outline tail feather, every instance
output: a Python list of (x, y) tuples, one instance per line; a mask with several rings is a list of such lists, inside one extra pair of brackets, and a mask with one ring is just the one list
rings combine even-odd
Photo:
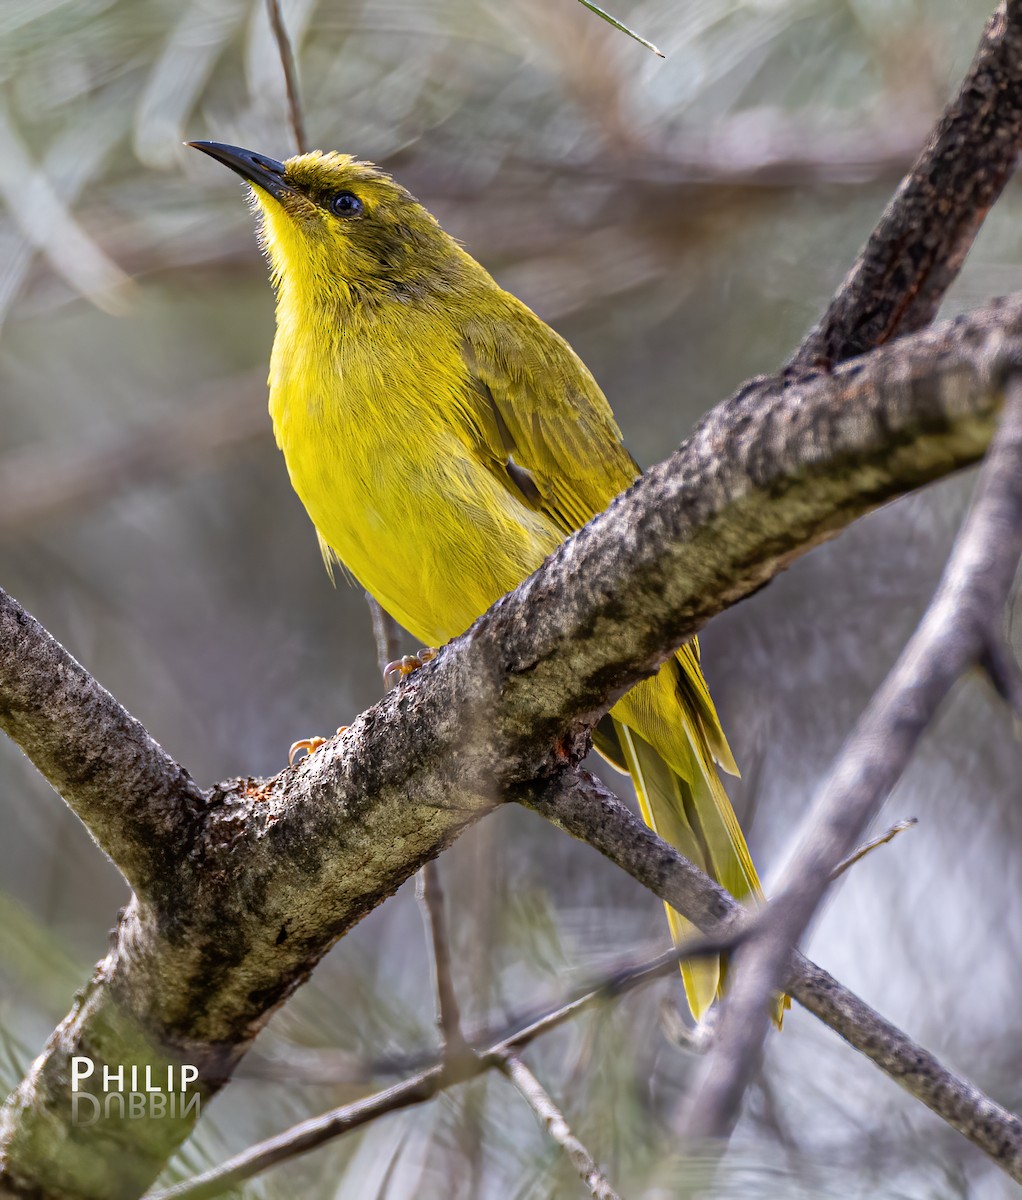
[[(617, 732), (635, 788), (643, 818), (653, 830), (704, 870), (710, 870), (704, 844), (687, 819), (682, 780), (667, 765), (651, 746), (621, 723), (616, 722)], [(709, 957), (681, 964), (681, 972), (687, 999), (694, 1016), (698, 1021), (717, 998), (720, 982), (720, 963), (718, 958)], [(665, 909), (672, 937), (676, 945), (699, 931), (689, 920), (665, 903)]]
[[(739, 901), (763, 899), (762, 889), (741, 828), (719, 777), (717, 765), (738, 774), (700, 670), (697, 650), (685, 648), (653, 678), (637, 685), (612, 709), (614, 732), (635, 787), (644, 820), (657, 833), (714, 878)], [(724, 960), (703, 959), (680, 967), (692, 1014), (699, 1020), (720, 993), (726, 968)], [(695, 930), (685, 917), (665, 905), (672, 936), (677, 944)], [(778, 1001), (775, 1016), (778, 1026), (788, 1002), (785, 996)]]

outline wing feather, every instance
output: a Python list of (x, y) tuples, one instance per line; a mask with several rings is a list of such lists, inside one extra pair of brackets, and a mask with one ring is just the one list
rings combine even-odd
[(592, 375), (566, 342), (510, 295), (503, 314), (466, 321), (461, 349), (467, 378), (461, 397), (465, 427), (472, 448), (501, 482), (533, 510), (544, 513), (565, 536), (582, 526), (636, 478), (640, 470), (624, 446), (610, 407)]

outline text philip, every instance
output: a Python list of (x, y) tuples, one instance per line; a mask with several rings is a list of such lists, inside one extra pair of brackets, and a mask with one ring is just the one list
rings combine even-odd
[[(200, 1091), (188, 1089), (198, 1080), (198, 1068), (186, 1064), (155, 1067), (150, 1064), (101, 1065), (97, 1075), (97, 1064), (88, 1056), (73, 1056), (71, 1062), (71, 1088), (72, 1124), (85, 1126), (93, 1124), (102, 1117), (108, 1119), (198, 1118), (200, 1111)], [(87, 1089), (83, 1086), (86, 1080), (92, 1080)]]

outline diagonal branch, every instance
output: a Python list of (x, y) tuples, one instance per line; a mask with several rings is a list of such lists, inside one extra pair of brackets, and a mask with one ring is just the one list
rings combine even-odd
[(972, 509), (959, 536), (934, 599), (900, 659), (856, 727), (803, 831), (777, 893), (759, 922), (754, 939), (737, 952), (717, 1039), (707, 1056), (686, 1107), (685, 1128), (695, 1138), (728, 1135), (757, 1064), (767, 1028), (768, 997), (783, 982), (790, 953), (808, 927), (843, 857), (850, 853), (904, 771), (918, 743), (952, 687), (968, 668), (981, 660), (988, 645), (999, 640), (999, 627), (1022, 552), (1022, 378), (1016, 375), (1007, 382), (1008, 399), (1001, 426), (986, 461)]
[[(1022, 1121), (951, 1070), (819, 967), (797, 952), (789, 959), (785, 990), (892, 1079), (986, 1153), (1006, 1173), (1022, 1184)], [(739, 932), (742, 941), (748, 924), (745, 909), (717, 884), (660, 839), (596, 778), (582, 771), (521, 795), (521, 802), (568, 833), (594, 847), (654, 893), (688, 917), (712, 938), (725, 939)]]
[[(518, 688), (527, 693), (535, 731), (563, 737), (568, 711), (590, 723), (636, 681), (664, 661), (664, 646), (677, 646), (719, 612), (760, 587), (799, 554), (829, 538), (853, 518), (899, 494), (910, 476), (914, 487), (978, 459), (987, 446), (1002, 399), (1001, 381), (1022, 347), (1013, 341), (1022, 306), (1015, 297), (884, 347), (825, 376), (801, 380), (758, 379), (712, 410), (672, 458), (654, 467), (558, 551), (508, 598), (498, 602), (464, 638), (474, 649), (485, 640), (491, 668), (506, 674), (501, 699), (517, 707)], [(585, 609), (584, 635), (576, 617)], [(528, 632), (520, 625), (528, 610)]]
[[(797, 556), (880, 503), (979, 459), (991, 437), (1003, 375), (1021, 361), (1022, 301), (1016, 298), (849, 364), (829, 378), (759, 380), (716, 409), (672, 459), (653, 470), (417, 677), (360, 718), (344, 739), (272, 781), (234, 780), (203, 796), (134, 721), (0, 592), (0, 724), (22, 744), (137, 888), (110, 953), (0, 1116), (0, 1178), (10, 1194), (130, 1198), (146, 1187), (196, 1118), (102, 1125), (86, 1134), (69, 1126), (67, 1080), (74, 1053), (114, 1063), (127, 1052), (158, 1065), (195, 1063), (204, 1099), (221, 1087), (269, 1015), (302, 981), (337, 937), (501, 798), (559, 776), (583, 752), (594, 718), (714, 614), (758, 588)], [(903, 187), (821, 326), (793, 362), (794, 372), (852, 354), (929, 320), (987, 208), (999, 192), (1018, 154), (1019, 3), (999, 7), (967, 82), (912, 179)], [(1019, 1122), (955, 1077), (798, 955), (793, 993), (1020, 1178)], [(651, 886), (692, 885), (692, 910), (672, 894), (669, 901), (707, 929), (739, 918), (733, 902), (655, 839), (644, 843), (648, 861), (633, 860), (626, 816), (598, 806), (578, 828)]]
[(1001, 0), (986, 26), (976, 55), (955, 99), (948, 105), (909, 175), (904, 180), (825, 313), (789, 362), (789, 369), (827, 368), (929, 324), (958, 272), (985, 217), (1013, 173), (1022, 149), (1022, 4), (1017, 0)]
[[(436, 728), (439, 742), (458, 741), (479, 727), (480, 701), (505, 714), (535, 713), (524, 740), (513, 719), (506, 739), (498, 721), (482, 731), (482, 744), (506, 756), (510, 778), (542, 768), (549, 745), (593, 719), (711, 617), (755, 590), (797, 556), (880, 503), (978, 459), (987, 445), (1000, 402), (999, 377), (1022, 356), (1022, 297), (1014, 297), (885, 348), (830, 375), (800, 382), (760, 379), (716, 407), (670, 459), (651, 470), (429, 666), (416, 674), (414, 683), (383, 701), (344, 738), (345, 757), (323, 751), (295, 776), (281, 776), (276, 794), (290, 796), (293, 778), (303, 799), (320, 788), (335, 797), (369, 731), (381, 722), (400, 744), (401, 771), (425, 779), (432, 759), (418, 750), (414, 738)], [(197, 790), (127, 714), (9, 598), (0, 632), (0, 725), (23, 747), (141, 892), (163, 868), (163, 850), (147, 841), (193, 811)], [(494, 795), (492, 772), (479, 767), (478, 795)], [(387, 716), (408, 708), (414, 696), (414, 720), (388, 723)], [(371, 779), (382, 778), (381, 761), (394, 766), (386, 749), (375, 761)], [(467, 800), (459, 821), (467, 820), (479, 802)], [(466, 717), (463, 730), (450, 724), (456, 712)], [(426, 698), (445, 710), (427, 716)]]
[[(462, 1032), (460, 1011), (453, 981), (450, 945), (446, 920), (444, 892), (438, 863), (431, 859), (421, 868), (417, 881), (417, 894), (432, 952), (436, 1001), (436, 1015), (441, 1044), (441, 1058), (448, 1061), (460, 1059), (472, 1053)], [(386, 685), (400, 646), (400, 626), (367, 591), (366, 598), (370, 612), (380, 672)]]
[(541, 1036), (557, 1028), (592, 1007), (677, 971), (680, 960), (716, 953), (731, 946), (730, 939), (695, 939), (649, 960), (621, 968), (586, 986), (572, 999), (552, 1009), (545, 1010), (514, 1030), (496, 1035), (487, 1031), (472, 1040), (484, 1049), (460, 1060), (453, 1072), (442, 1056), (409, 1078), (375, 1094), (303, 1122), (247, 1150), (201, 1175), (153, 1195), (147, 1200), (209, 1200), (266, 1171), (390, 1113), (430, 1100), (441, 1091), (503, 1065), (508, 1055), (516, 1054)]
[(565, 1154), (595, 1200), (620, 1200), (589, 1151), (572, 1131), (563, 1114), (535, 1076), (517, 1054), (507, 1053), (499, 1066), (533, 1110), (552, 1138)]
[[(733, 949), (743, 935), (740, 930), (733, 935), (691, 938), (679, 946), (635, 963), (633, 956), (622, 961), (599, 978), (574, 991), (573, 996), (552, 1008), (548, 1005), (534, 1005), (510, 1016), (496, 1029), (489, 1027), (469, 1029), (465, 1036), (470, 1046), (477, 1047), (509, 1042), (530, 1030), (527, 1041), (602, 1000), (613, 999), (651, 980), (674, 974), (680, 961), (717, 954)], [(327, 1047), (311, 1047), (289, 1044), (276, 1048), (253, 1048), (239, 1072), (247, 1078), (294, 1083), (368, 1085), (374, 1078), (416, 1071), (435, 1064), (438, 1057), (430, 1050), (366, 1057)]]
[(849, 869), (875, 850), (893, 841), (897, 836), (918, 824), (918, 819), (913, 817), (900, 820), (888, 828), (884, 833), (870, 839), (860, 846), (843, 860), (830, 872), (829, 881), (834, 882)]
[[(760, 587), (794, 558), (876, 505), (977, 460), (988, 444), (1001, 402), (1000, 380), (1022, 357), (1022, 298), (1013, 298), (880, 350), (827, 376), (807, 380), (759, 380), (716, 408), (670, 460), (654, 468), (427, 666), (357, 719), (344, 735), (272, 781), (240, 780), (219, 785), (204, 798), (136, 723), (7, 597), (0, 594), (0, 726), (17, 739), (137, 887), (112, 950), (0, 1116), (6, 1182), (46, 1180), (53, 1191), (128, 1199), (146, 1188), (195, 1121), (195, 1111), (133, 1130), (131, 1121), (70, 1135), (67, 1086), (72, 1055), (113, 1063), (126, 1043), (157, 1067), (183, 1062), (196, 1066), (204, 1098), (221, 1088), (261, 1027), (339, 937), (465, 828), (520, 787), (558, 774), (585, 751), (592, 722), (713, 615)], [(96, 1158), (116, 1166), (117, 1186), (103, 1176)], [(39, 1157), (45, 1145), (61, 1146), (61, 1156)], [(80, 1181), (103, 1179), (90, 1193)]]
[[(1019, 3), (1002, 4), (988, 24), (966, 79), (934, 129), (916, 163), (891, 202), (825, 314), (788, 364), (798, 374), (816, 365), (831, 366), (926, 324), (935, 314), (987, 212), (1012, 174), (1022, 147), (1022, 63)], [(12, 459), (10, 478), (5, 478), (6, 463), (0, 461), (0, 535), (18, 528), (22, 508), (30, 521), (50, 518), (74, 503), (89, 503), (142, 478), (134, 466), (139, 454), (163, 474), (178, 473), (208, 448), (196, 446), (189, 458), (172, 452), (165, 464), (158, 460), (160, 428), (139, 436), (105, 447), (49, 462), (38, 452)], [(778, 171), (790, 182), (792, 164), (806, 180), (835, 178), (853, 162), (857, 179), (877, 140), (866, 136), (861, 145), (836, 151), (833, 135), (814, 151), (817, 160), (806, 163), (806, 131), (782, 131), (782, 162), (770, 140), (754, 151), (763, 159), (737, 164), (720, 158), (721, 144), (732, 154), (736, 139), (718, 132), (713, 150), (698, 147), (682, 156), (684, 169), (670, 178), (718, 178), (773, 183)], [(286, 81), (295, 78), (294, 55), (275, 0), (266, 0)], [(255, 436), (254, 417), (261, 433), (265, 416), (249, 405), (237, 418), (239, 429), (216, 431), (217, 437), (233, 442)], [(299, 94), (295, 85), (288, 92), (289, 118), (298, 149), (306, 148)], [(909, 157), (900, 148), (874, 165), (877, 173)], [(665, 182), (663, 162), (652, 171), (658, 187)], [(64, 479), (65, 469), (71, 470), (71, 484), (45, 482)], [(180, 431), (169, 426), (173, 450)], [(633, 163), (632, 186), (642, 168)], [(449, 181), (432, 179), (433, 190)]]
[(444, 1087), (446, 1082), (444, 1065), (438, 1063), (403, 1081), (363, 1099), (304, 1122), (237, 1155), (227, 1162), (185, 1182), (148, 1196), (146, 1200), (208, 1200), (236, 1188), (242, 1183), (276, 1166), (294, 1159), (342, 1135), (387, 1115), (432, 1100)]
[(187, 830), (205, 809), (205, 796), (183, 768), (171, 759), (146, 731), (37, 621), (0, 588), (0, 727), (18, 744), (52, 786), (61, 795), (139, 895), (146, 896), (161, 889), (163, 880), (174, 878), (182, 846), (187, 844)]

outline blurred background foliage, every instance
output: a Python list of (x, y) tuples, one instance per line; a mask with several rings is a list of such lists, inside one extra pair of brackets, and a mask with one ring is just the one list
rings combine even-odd
[[(331, 730), (380, 694), (367, 610), (359, 590), (327, 583), (313, 536), (271, 440), (263, 382), (272, 332), (272, 298), (238, 181), (180, 143), (205, 136), (285, 157), (290, 151), (282, 74), (262, 0), (4, 0), (0, 10), (0, 579), (201, 781), (278, 771), (293, 738)], [(820, 312), (969, 62), (992, 0), (617, 0), (615, 12), (667, 52), (663, 63), (570, 0), (293, 0), (282, 5), (299, 57), (310, 141), (386, 163), (507, 286), (571, 339), (606, 389), (635, 454), (646, 464), (667, 455), (705, 409), (753, 373), (775, 369)], [(625, 1196), (1002, 1197), (1013, 1189), (980, 1155), (796, 1007), (771, 1046), (723, 1171), (679, 1158), (672, 1123), (693, 1062), (664, 1036), (660, 1009), (681, 994), (673, 978), (600, 1009), (534, 1046), (526, 1056)], [(816, 926), (809, 951), (890, 1018), (1010, 1107), (1022, 1107), (1017, 884), (1022, 863), (1021, 757), (1005, 714), (978, 679), (962, 683), (887, 810), (891, 820), (916, 814), (921, 825), (851, 870)], [(707, 629), (703, 662), (745, 777), (733, 792), (768, 877), (834, 753), (929, 599), (972, 482), (960, 477), (880, 511)], [(496, 1024), (667, 938), (660, 904), (595, 855), (516, 810), (488, 819), (442, 859), (462, 1005), (470, 1022)], [(167, 1175), (175, 1178), (390, 1079), (434, 1045), (430, 961), (410, 884), (341, 943), (260, 1039), (258, 1051)], [(126, 891), (117, 874), (13, 745), (1, 744), (0, 763), (0, 1083), (18, 1078), (98, 957)], [(580, 1195), (580, 1188), (506, 1081), (491, 1077), (374, 1126), (246, 1187), (245, 1196), (524, 1198)], [(947, 307), (965, 308), (1022, 281), (1020, 193), (1013, 187), (992, 214)]]

